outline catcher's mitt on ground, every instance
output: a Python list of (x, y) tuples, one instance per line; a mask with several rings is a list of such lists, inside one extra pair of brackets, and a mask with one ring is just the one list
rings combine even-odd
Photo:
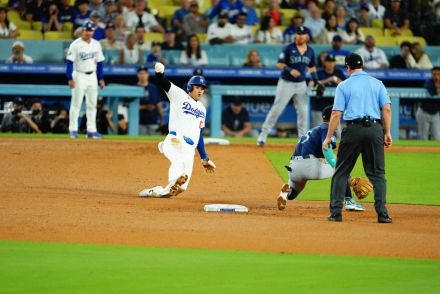
[(350, 186), (357, 197), (359, 199), (363, 199), (367, 197), (373, 190), (373, 184), (368, 180), (370, 179), (366, 178), (355, 177), (350, 179)]

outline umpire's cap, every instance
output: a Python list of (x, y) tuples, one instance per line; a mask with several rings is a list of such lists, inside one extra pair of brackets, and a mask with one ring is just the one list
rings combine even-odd
[(345, 57), (345, 65), (350, 67), (351, 69), (355, 69), (362, 68), (363, 64), (363, 61), (361, 56), (355, 53), (351, 53), (351, 54)]
[(322, 111), (322, 117), (324, 121), (329, 121), (331, 116), (333, 105), (328, 105), (330, 106), (326, 106)]
[(204, 87), (205, 88), (207, 87), (207, 83), (204, 77), (199, 75), (194, 75), (196, 76), (191, 77), (187, 85), (187, 89), (186, 89), (188, 93), (192, 91), (194, 85), (199, 85)]

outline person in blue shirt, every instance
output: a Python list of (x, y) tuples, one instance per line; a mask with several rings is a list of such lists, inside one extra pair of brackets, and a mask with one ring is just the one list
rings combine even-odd
[(267, 115), (260, 134), (257, 140), (257, 145), (263, 147), (270, 132), (275, 125), (279, 117), (291, 99), (293, 99), (295, 108), (297, 115), (297, 120), (298, 138), (305, 134), (308, 128), (308, 122), (309, 104), (307, 95), (306, 74), (307, 68), (316, 86), (319, 83), (315, 65), (315, 57), (314, 50), (307, 45), (308, 39), (307, 31), (304, 26), (299, 26), (296, 31), (295, 42), (286, 46), (281, 53), (278, 60), (277, 66), (281, 71), (280, 77), (278, 81), (274, 103)]
[[(302, 26), (304, 22), (304, 17), (300, 15), (296, 15), (291, 19), (291, 23), (289, 27), (288, 27), (284, 30), (283, 35), (284, 42), (288, 44), (289, 43), (294, 42), (294, 36), (296, 35), (296, 31), (297, 27)], [(311, 34), (311, 31), (306, 27), (304, 27), (308, 36), (309, 36), (309, 43), (314, 43), (313, 38)]]
[(360, 154), (362, 154), (363, 167), (367, 176), (374, 187), (374, 204), (379, 223), (391, 223), (392, 219), (389, 215), (386, 206), (386, 187), (385, 168), (384, 147), (392, 146), (391, 125), (391, 103), (386, 89), (382, 82), (363, 71), (363, 61), (360, 55), (353, 53), (345, 58), (346, 68), (350, 77), (337, 86), (335, 96), (333, 108), (326, 137), (322, 145), (323, 150), (327, 150), (332, 141), (333, 135), (340, 122), (342, 116), (347, 125), (343, 130), (337, 156), (336, 169), (332, 179), (331, 188), (329, 221), (342, 221), (342, 207), (344, 192), (348, 178)]
[(212, 20), (218, 15), (222, 13), (226, 12), (229, 18), (229, 22), (232, 24), (235, 24), (236, 19), (240, 13), (241, 13), (245, 12), (245, 8), (243, 2), (240, 0), (220, 0), (220, 2), (214, 7), (209, 15), (209, 19)]
[(244, 5), (244, 9), (243, 9), (247, 16), (246, 21), (246, 25), (253, 26), (253, 25), (257, 25), (260, 23), (260, 19), (258, 16), (255, 6), (254, 0), (245, 0), (243, 1)]
[(332, 49), (327, 52), (335, 57), (336, 64), (339, 66), (344, 66), (345, 64), (345, 57), (351, 53), (350, 51), (343, 49), (342, 48), (343, 41), (341, 36), (339, 35), (335, 35), (332, 40)]
[[(440, 99), (423, 99), (420, 104), (416, 112), (417, 127), (418, 135), (419, 139), (424, 140), (428, 140), (430, 132), (431, 130), (431, 140), (440, 140)], [(426, 80), (424, 86), (431, 96), (440, 94), (440, 67), (436, 66), (431, 69), (432, 75), (431, 79)]]
[[(293, 200), (300, 194), (309, 180), (317, 180), (329, 178), (334, 174), (334, 168), (325, 159), (322, 149), (322, 144), (327, 135), (328, 125), (332, 110), (332, 104), (323, 109), (322, 114), (323, 123), (320, 125), (310, 130), (303, 136), (299, 140), (291, 157), (289, 165), (285, 167), (288, 171), (288, 183), (283, 185), (280, 193), (277, 199), (277, 206), (279, 210), (285, 209), (288, 200)], [(358, 203), (353, 199), (348, 181), (347, 180), (345, 195), (345, 206), (346, 210), (365, 211), (364, 207)], [(331, 138), (331, 145), (333, 149), (336, 148), (336, 138), (334, 133)]]

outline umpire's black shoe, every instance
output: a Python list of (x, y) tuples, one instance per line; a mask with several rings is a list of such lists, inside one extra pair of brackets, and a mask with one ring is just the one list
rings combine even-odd
[(342, 222), (342, 214), (338, 213), (340, 214), (336, 213), (332, 213), (332, 214), (328, 216), (328, 221), (337, 222)]
[(378, 223), (392, 223), (392, 218), (388, 215), (378, 215)]

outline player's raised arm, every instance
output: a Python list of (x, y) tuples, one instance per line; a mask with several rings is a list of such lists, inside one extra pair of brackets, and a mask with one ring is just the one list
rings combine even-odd
[(164, 76), (165, 67), (162, 63), (158, 62), (155, 65), (155, 72), (158, 86), (168, 93), (171, 87), (171, 82)]

